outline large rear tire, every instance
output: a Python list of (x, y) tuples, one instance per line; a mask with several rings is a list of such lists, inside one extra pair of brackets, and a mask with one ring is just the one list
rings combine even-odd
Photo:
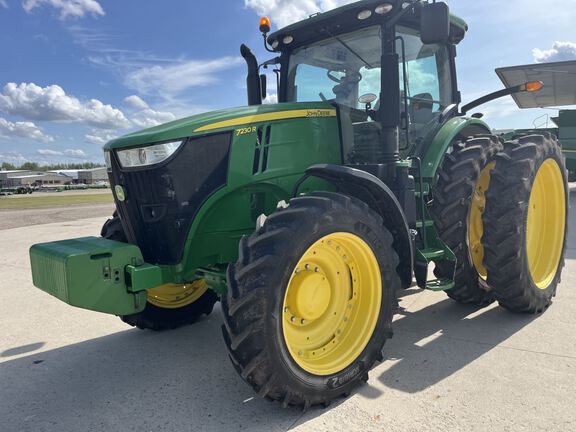
[(318, 404), (327, 405), (335, 398), (349, 394), (356, 385), (368, 378), (368, 372), (376, 360), (382, 360), (382, 347), (391, 334), (391, 324), (397, 289), (402, 285), (397, 273), (398, 257), (392, 246), (392, 236), (383, 225), (381, 217), (361, 201), (341, 194), (324, 192), (292, 199), (288, 207), (279, 210), (267, 218), (263, 226), (250, 236), (241, 239), (238, 263), (228, 266), (228, 292), (222, 302), (224, 321), (223, 334), (232, 361), (240, 376), (263, 397), (282, 402), (283, 406), (294, 405), (306, 408)]
[[(160, 330), (173, 329), (196, 322), (203, 315), (208, 315), (212, 312), (214, 304), (219, 300), (217, 294), (208, 287), (205, 281), (200, 279), (184, 285), (177, 285), (173, 284), (165, 285), (148, 290), (146, 306), (143, 311), (135, 314), (119, 316), (122, 321), (132, 326), (142, 329)], [(101, 231), (101, 236), (111, 240), (128, 242), (116, 211), (112, 218), (107, 220)]]
[(488, 283), (493, 287), (494, 293), (501, 306), (515, 312), (540, 313), (549, 306), (556, 292), (564, 262), (568, 200), (568, 187), (561, 149), (556, 138), (549, 134), (527, 136), (505, 143), (503, 152), (497, 156), (492, 185), (488, 193), (484, 222), (486, 229), (483, 239), (486, 251), (484, 262), (488, 271)]
[[(441, 239), (452, 249), (458, 260), (454, 279), (455, 287), (445, 292), (449, 297), (461, 303), (482, 306), (489, 304), (494, 301), (494, 297), (486, 281), (486, 270), (482, 264), (484, 251), (481, 239), (483, 231), (482, 216), (486, 201), (485, 194), (490, 185), (491, 173), (494, 168), (494, 156), (502, 149), (502, 145), (496, 137), (489, 135), (481, 135), (454, 143), (450, 152), (446, 154), (438, 175), (438, 179), (433, 192), (433, 203), (431, 212)], [(435, 276), (443, 278), (451, 278), (452, 266), (445, 266), (440, 263), (435, 267)]]

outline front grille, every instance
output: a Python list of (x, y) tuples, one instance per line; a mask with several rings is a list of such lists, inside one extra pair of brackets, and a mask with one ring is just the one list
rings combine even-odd
[(115, 155), (112, 159), (112, 170), (110, 181), (113, 186), (120, 185), (124, 188), (126, 197), (124, 202), (116, 200), (116, 204), (128, 241), (139, 246), (146, 262), (158, 264), (176, 264), (181, 261), (188, 232), (195, 215), (202, 204), (212, 193), (226, 184), (231, 136), (230, 132), (198, 138), (190, 138), (164, 163), (150, 167), (127, 169), (121, 168)]

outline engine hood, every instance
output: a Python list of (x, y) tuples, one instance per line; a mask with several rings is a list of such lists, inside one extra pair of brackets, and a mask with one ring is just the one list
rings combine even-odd
[(161, 142), (203, 135), (250, 126), (263, 122), (309, 117), (332, 117), (336, 116), (335, 106), (326, 102), (304, 102), (300, 103), (286, 103), (243, 107), (227, 109), (196, 115), (132, 133), (110, 141), (104, 146), (104, 150), (108, 150), (132, 147)]

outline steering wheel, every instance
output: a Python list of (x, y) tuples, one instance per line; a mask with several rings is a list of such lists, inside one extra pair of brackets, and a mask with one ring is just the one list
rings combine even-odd
[(333, 75), (331, 74), (336, 71), (329, 70), (327, 73), (327, 77), (334, 82), (340, 84), (344, 81), (346, 81), (351, 84), (355, 84), (361, 81), (362, 80), (362, 76), (360, 73), (356, 72), (349, 74), (347, 74), (340, 78)]

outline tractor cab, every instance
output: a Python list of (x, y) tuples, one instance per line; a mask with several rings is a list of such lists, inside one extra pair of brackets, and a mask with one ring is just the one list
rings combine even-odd
[[(443, 111), (460, 101), (455, 76), (454, 47), (464, 36), (467, 26), (463, 21), (450, 15), (444, 4), (410, 6), (378, 1), (363, 1), (341, 8), (339, 13), (324, 13), (280, 30), (267, 37), (267, 43), (281, 54), (277, 61), (281, 64), (278, 92), (280, 102), (306, 102), (323, 101), (333, 103), (339, 110), (344, 164), (369, 164), (380, 163), (390, 159), (389, 151), (394, 143), (383, 144), (383, 140), (394, 141), (394, 135), (398, 137), (400, 150), (406, 155), (414, 151), (414, 146), (438, 129)], [(382, 129), (397, 128), (400, 134), (382, 134)]]

